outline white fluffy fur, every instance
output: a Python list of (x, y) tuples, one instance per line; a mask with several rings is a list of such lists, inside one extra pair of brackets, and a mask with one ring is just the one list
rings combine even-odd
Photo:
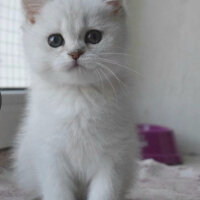
[[(31, 67), (32, 84), (29, 96), (26, 117), (22, 125), (15, 151), (15, 168), (18, 184), (29, 194), (41, 197), (45, 200), (122, 200), (131, 183), (132, 174), (135, 169), (135, 159), (137, 155), (137, 139), (134, 133), (134, 127), (131, 106), (131, 99), (128, 95), (130, 77), (126, 62), (127, 41), (126, 14), (123, 8), (119, 10), (108, 4), (109, 0), (24, 0), (24, 7), (31, 9), (31, 6), (36, 5), (34, 9), (40, 7), (34, 14), (35, 20), (27, 21), (24, 27), (24, 35), (25, 51)], [(87, 46), (84, 41), (85, 32), (91, 29), (98, 29), (103, 31), (103, 39), (99, 44)], [(61, 33), (65, 40), (65, 46), (57, 49), (51, 48), (46, 41), (51, 33)], [(84, 49), (85, 53), (79, 59), (81, 67), (75, 70), (69, 71), (72, 60), (68, 53), (78, 48)]]

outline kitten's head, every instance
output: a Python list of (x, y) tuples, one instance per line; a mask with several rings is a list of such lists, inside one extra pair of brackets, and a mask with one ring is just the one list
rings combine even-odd
[(126, 14), (123, 0), (23, 0), (23, 5), (25, 9), (27, 18), (24, 30), (24, 34), (25, 52), (31, 65), (32, 72), (38, 74), (44, 79), (53, 83), (66, 84), (88, 84), (108, 79), (117, 74), (123, 73), (124, 69), (122, 65), (124, 57), (124, 52), (126, 45), (126, 40), (127, 36), (126, 31)]

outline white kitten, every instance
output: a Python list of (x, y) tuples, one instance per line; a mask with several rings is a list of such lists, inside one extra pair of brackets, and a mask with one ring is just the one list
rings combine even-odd
[(132, 173), (135, 169), (135, 160), (137, 156), (137, 138), (134, 132), (134, 127), (131, 109), (131, 99), (124, 88), (128, 89), (130, 78), (126, 62), (127, 40), (126, 15), (123, 2), (119, 0), (22, 0), (26, 13), (27, 21), (24, 27), (24, 34), (25, 52), (31, 67), (32, 84), (29, 96), (26, 117), (20, 132), (15, 150), (15, 165), (16, 177), (19, 184), (26, 192), (41, 197), (45, 200), (76, 200), (80, 199), (95, 200), (122, 200), (131, 183)]

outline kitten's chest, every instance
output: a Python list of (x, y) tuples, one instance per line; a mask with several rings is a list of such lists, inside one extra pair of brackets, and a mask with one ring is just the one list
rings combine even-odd
[[(99, 163), (101, 158), (108, 148), (107, 148), (112, 142), (113, 135), (113, 131), (112, 127), (116, 127), (116, 125), (112, 124), (115, 121), (113, 117), (114, 116), (113, 111), (112, 105), (105, 100), (102, 95), (96, 96), (92, 95), (92, 98), (85, 95), (81, 95), (76, 93), (75, 95), (57, 97), (54, 101), (48, 102), (39, 109), (40, 113), (45, 107), (44, 114), (44, 119), (47, 123), (44, 125), (44, 129), (48, 126), (49, 134), (46, 138), (51, 141), (53, 146), (60, 150), (65, 152), (65, 154), (70, 161), (73, 166), (79, 167), (88, 166), (88, 163)], [(48, 109), (52, 107), (56, 109), (50, 110)], [(47, 105), (50, 103), (52, 105)], [(55, 140), (50, 140), (52, 138)]]
[(101, 120), (94, 116), (86, 115), (83, 113), (79, 115), (74, 117), (73, 120), (69, 120), (67, 123), (65, 130), (62, 130), (67, 134), (64, 134), (64, 137), (62, 141), (64, 141), (64, 147), (66, 155), (74, 169), (77, 169), (79, 172), (79, 169), (84, 169), (84, 166), (87, 167), (93, 163), (94, 164), (99, 162), (101, 158), (104, 153), (104, 148), (106, 144), (104, 141), (103, 130), (101, 127)]

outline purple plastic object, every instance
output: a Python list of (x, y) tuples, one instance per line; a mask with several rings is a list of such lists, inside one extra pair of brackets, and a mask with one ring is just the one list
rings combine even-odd
[(159, 162), (166, 163), (164, 164), (172, 165), (181, 164), (182, 160), (178, 152), (173, 131), (167, 128), (153, 125), (143, 124), (141, 124), (137, 126), (139, 134), (139, 136), (144, 143), (146, 144), (142, 150), (142, 155), (143, 159), (153, 159)]

